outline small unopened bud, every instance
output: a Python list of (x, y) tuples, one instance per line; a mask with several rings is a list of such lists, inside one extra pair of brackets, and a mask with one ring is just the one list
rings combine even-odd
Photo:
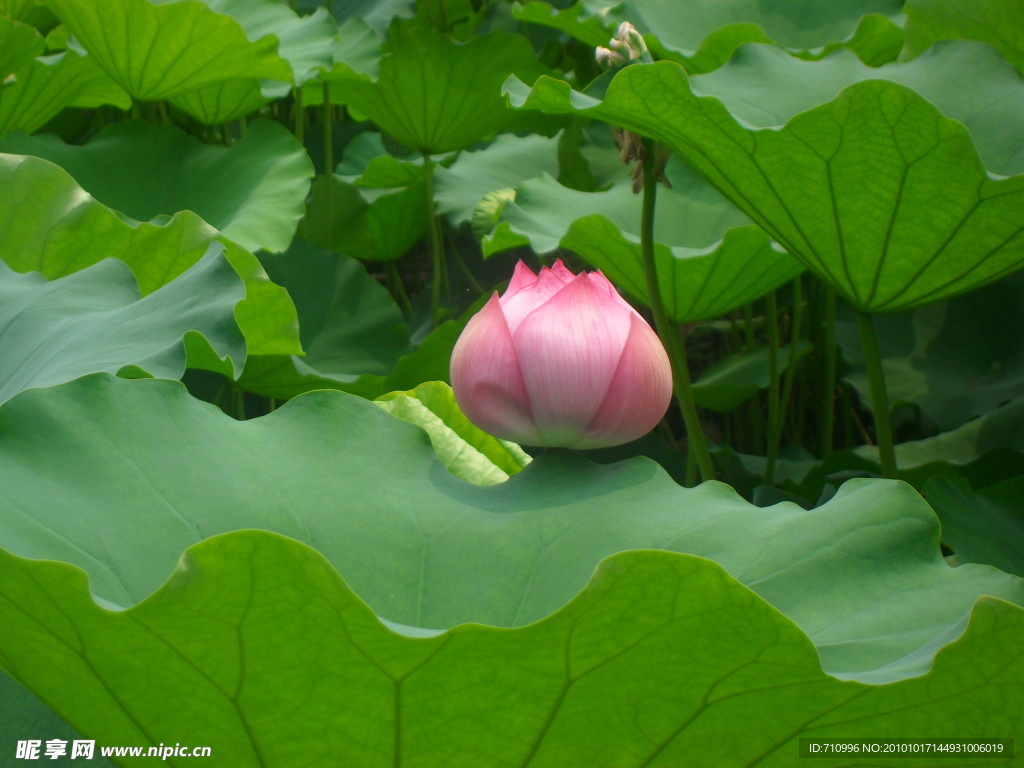
[(613, 51), (608, 48), (601, 47), (596, 48), (596, 59), (598, 64), (603, 67), (609, 69), (615, 66), (625, 63), (626, 59), (622, 54), (617, 51)]
[(630, 50), (630, 58), (636, 58), (640, 56), (648, 50), (642, 35), (638, 32), (632, 24), (628, 22), (622, 22), (618, 28), (616, 35), (617, 40)]

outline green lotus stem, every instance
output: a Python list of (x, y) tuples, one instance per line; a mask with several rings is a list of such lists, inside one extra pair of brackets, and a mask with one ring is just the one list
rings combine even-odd
[(897, 470), (894, 439), (882, 359), (871, 314), (857, 310), (859, 331), (871, 393), (872, 407), (875, 423), (875, 430), (879, 453), (882, 475), (887, 478), (897, 478)]
[(304, 94), (302, 86), (297, 86), (295, 90), (293, 108), (294, 130), (294, 134), (300, 144), (304, 145)]
[(834, 442), (836, 371), (837, 360), (835, 335), (836, 323), (837, 300), (835, 291), (828, 284), (823, 284), (825, 294), (826, 312), (824, 332), (824, 349), (825, 357), (824, 394), (820, 419), (821, 437), (821, 458), (828, 458), (832, 453)]
[(157, 103), (158, 112), (163, 123), (169, 125), (171, 124), (166, 101), (160, 99)]
[(412, 318), (414, 311), (400, 275), (394, 262), (388, 261), (385, 268), (394, 293), (396, 294), (400, 305), (407, 320)]
[(780, 443), (787, 410), (791, 397), (798, 355), (796, 346), (799, 342), (802, 322), (802, 286), (801, 279), (799, 275), (794, 281), (793, 288), (793, 306), (788, 347), (788, 356), (777, 422), (773, 423), (771, 433), (769, 437), (773, 456), (777, 454)]
[(240, 138), (244, 138), (247, 133), (247, 123), (245, 115), (238, 120), (239, 126), (239, 134)]
[(323, 135), (325, 159), (325, 173), (327, 180), (326, 240), (326, 246), (328, 250), (333, 250), (333, 178), (334, 170), (332, 119), (329, 90), (329, 82), (323, 81)]
[(432, 159), (428, 152), (424, 152), (426, 210), (430, 232), (432, 263), (431, 310), (431, 326), (436, 327), (438, 319), (440, 306), (440, 291), (445, 259), (441, 232), (435, 209), (433, 176), (432, 178), (433, 164)]
[(778, 447), (775, 435), (781, 434), (778, 371), (778, 352), (779, 348), (778, 315), (776, 294), (774, 290), (766, 295), (766, 316), (765, 320), (769, 346), (769, 371), (768, 416), (769, 420), (766, 456), (765, 483), (769, 485), (773, 484), (774, 474), (774, 468)]
[[(683, 414), (688, 436), (688, 467), (691, 455), (699, 470), (702, 481), (715, 480), (714, 468), (701, 427), (692, 392), (689, 372), (678, 329), (668, 319), (661, 296), (654, 253), (654, 218), (656, 203), (657, 182), (653, 170), (654, 148), (652, 140), (644, 139), (643, 143), (645, 150), (641, 232), (641, 248), (649, 302), (654, 316), (656, 329), (668, 355), (673, 375), (673, 388)], [(688, 469), (688, 482), (692, 482), (690, 476), (693, 472)]]

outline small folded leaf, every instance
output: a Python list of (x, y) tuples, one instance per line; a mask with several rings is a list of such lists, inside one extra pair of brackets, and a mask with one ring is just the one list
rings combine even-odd
[(527, 465), (531, 459), (517, 444), (490, 436), (472, 424), (460, 410), (449, 385), (442, 382), (426, 382), (407, 392), (391, 392), (375, 400), (381, 407), (392, 415), (421, 427), (428, 435), (435, 451), (444, 465), (454, 476), (478, 485), (490, 485), (504, 481)]

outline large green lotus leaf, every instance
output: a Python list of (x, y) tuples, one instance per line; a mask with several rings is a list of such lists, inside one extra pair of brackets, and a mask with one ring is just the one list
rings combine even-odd
[[(581, 592), (566, 605), (533, 625), (510, 631), (470, 624), (428, 636), (406, 636), (383, 624), (321, 554), (293, 540), (260, 531), (242, 531), (201, 542), (188, 550), (168, 581), (146, 601), (126, 611), (110, 612), (92, 602), (85, 573), (67, 564), (26, 560), (0, 552), (1, 664), (101, 745), (181, 743), (210, 745), (211, 765), (252, 766), (327, 765), (457, 767), (529, 765), (544, 768), (675, 766), (679, 765), (788, 767), (797, 763), (800, 737), (832, 738), (896, 732), (902, 737), (933, 737), (936, 732), (997, 739), (1021, 732), (1022, 703), (1012, 692), (1024, 679), (1024, 610), (992, 597), (979, 599), (962, 636), (939, 654), (927, 676), (883, 687), (836, 680), (822, 673), (814, 647), (797, 627), (711, 561), (667, 552), (624, 552), (602, 561)], [(821, 762), (832, 767), (865, 765), (861, 756), (845, 756)], [(971, 765), (1011, 766), (1011, 757), (981, 757)], [(907, 765), (935, 765), (910, 757)]]
[(438, 381), (424, 382), (410, 391), (388, 393), (375, 401), (390, 414), (421, 427), (428, 434), (435, 452), (446, 468), (455, 476), (478, 485), (491, 485), (502, 482), (519, 471), (531, 461), (530, 456), (514, 443), (491, 436), (477, 427), (462, 413), (448, 384)]
[[(243, 137), (230, 147), (206, 145), (180, 130), (167, 125), (130, 121), (109, 126), (85, 146), (67, 145), (54, 136), (8, 136), (0, 141), (0, 151), (38, 156), (59, 164), (88, 192), (99, 201), (131, 217), (143, 221), (191, 209), (227, 237), (250, 250), (285, 251), (303, 214), (314, 166), (303, 148), (285, 128), (269, 120), (256, 120)], [(116, 174), (109, 173), (112, 166), (123, 170)]]
[(927, 49), (934, 41), (951, 38), (979, 40), (995, 47), (1024, 74), (1024, 16), (1018, 0), (907, 0), (903, 10), (906, 15), (905, 32), (908, 53), (915, 54)]
[(530, 82), (546, 70), (538, 61), (528, 41), (523, 36), (497, 31), (473, 38), (469, 43), (458, 43), (430, 28), (422, 26), (394, 24), (390, 36), (391, 52), (381, 59), (377, 78), (346, 69), (340, 81), (344, 86), (345, 102), (399, 141), (417, 152), (435, 154), (461, 149), (503, 128), (516, 115), (507, 110), (501, 94), (501, 85), (511, 72)]
[[(314, 80), (319, 72), (330, 70), (334, 62), (333, 55), (339, 28), (322, 7), (307, 17), (299, 17), (288, 5), (277, 0), (202, 0), (213, 10), (235, 18), (242, 25), (250, 42), (260, 40), (269, 35), (275, 35), (280, 42), (279, 53), (291, 66), (295, 76), (289, 82), (299, 85)], [(281, 83), (263, 83), (258, 77), (246, 76), (209, 85), (171, 97), (169, 102), (206, 124), (214, 125), (232, 121), (255, 111), (272, 99), (287, 93), (287, 85), (282, 92)]]
[[(222, 254), (223, 246), (214, 242), (204, 258), (169, 284), (141, 298), (135, 278), (126, 263), (110, 258), (83, 270), (51, 282), (38, 273), (20, 274), (0, 261), (0, 358), (5, 361), (0, 373), (0, 403), (22, 391), (62, 383), (99, 370), (115, 373), (128, 365), (159, 377), (179, 378), (186, 368), (186, 346), (190, 347), (190, 363), (194, 366), (202, 354), (201, 364), (232, 376), (241, 371), (245, 358), (245, 341), (235, 322), (234, 307), (245, 295), (244, 283)], [(213, 357), (205, 352), (212, 347)]]
[[(739, 121), (717, 98), (695, 96), (684, 70), (670, 61), (625, 67), (613, 80), (603, 102), (572, 91), (568, 83), (542, 77), (532, 90), (512, 77), (505, 86), (515, 106), (596, 117), (665, 142), (791, 253), (833, 285), (854, 307), (871, 312), (903, 310), (970, 290), (1024, 266), (1024, 175), (994, 179), (983, 167), (967, 127), (945, 115), (904, 85), (883, 80), (860, 81), (845, 88), (831, 101), (797, 115), (783, 126), (753, 128)], [(947, 76), (956, 81), (937, 52), (929, 70), (937, 80)], [(780, 80), (777, 88), (793, 92), (792, 82)], [(880, 78), (897, 65), (889, 65), (876, 70)]]
[(943, 477), (932, 477), (925, 486), (926, 498), (939, 516), (942, 524), (942, 538), (963, 562), (989, 563), (1007, 572), (1024, 576), (1024, 476), (1020, 476), (974, 491), (966, 480)]
[(449, 216), (452, 222), (458, 224), (471, 221), (478, 205), (490, 192), (513, 188), (525, 181), (545, 173), (555, 177), (559, 173), (558, 138), (533, 134), (521, 137), (509, 134), (500, 136), (491, 144), (480, 150), (462, 153), (450, 167), (438, 167), (435, 172), (435, 195), (438, 211)]
[[(91, 197), (61, 168), (47, 161), (29, 156), (0, 155), (0, 253), (9, 266), (19, 272), (38, 271), (51, 280), (76, 272), (112, 256), (129, 264), (144, 297), (154, 292), (196, 264), (219, 233), (190, 211), (182, 211), (163, 223), (129, 222)], [(285, 290), (271, 282), (254, 256), (236, 244), (222, 239), (226, 256), (245, 283), (245, 299), (236, 306), (235, 314), (245, 338), (249, 355), (301, 354), (295, 306)]]
[(294, 76), (291, 65), (278, 54), (278, 38), (271, 35), (251, 43), (242, 25), (234, 18), (215, 11), (199, 0), (154, 3), (147, 0), (106, 0), (102, 4), (91, 0), (44, 0), (106, 72), (134, 98), (145, 100), (164, 99), (209, 85), (240, 78), (263, 78), (291, 82)]
[[(286, 3), (275, 0), (201, 0), (216, 12), (230, 16), (240, 23), (250, 41), (255, 42), (274, 35), (279, 41), (278, 54), (288, 61), (294, 73), (293, 84), (299, 85), (315, 77), (318, 71), (330, 69), (333, 64), (333, 51), (339, 27), (324, 7), (319, 8), (310, 15), (300, 16)], [(253, 77), (253, 73), (247, 73), (245, 77)]]
[(759, 129), (781, 126), (799, 114), (833, 98), (844, 88), (854, 82), (882, 78), (907, 86), (939, 108), (944, 115), (962, 122), (969, 130), (987, 170), (1004, 176), (1024, 172), (1024, 92), (1019, 74), (991, 47), (976, 42), (952, 41), (940, 43), (913, 61), (893, 63), (876, 70), (862, 63), (849, 51), (839, 51), (818, 62), (802, 61), (773, 46), (751, 45), (740, 49), (727, 66), (708, 74), (691, 78), (692, 90), (697, 96), (716, 96), (739, 122)]
[[(62, 739), (70, 744), (73, 740), (84, 738), (33, 693), (0, 669), (0, 720), (6, 727), (5, 733), (17, 734), (25, 739), (39, 739), (41, 744), (48, 739)], [(94, 754), (95, 766), (102, 768), (113, 768), (114, 764), (98, 754)]]
[(851, 48), (864, 61), (876, 65), (895, 59), (903, 45), (903, 34), (891, 19), (901, 12), (902, 0), (858, 0), (839, 3), (828, 0), (775, 0), (771, 3), (755, 0), (632, 0), (611, 3), (606, 0), (581, 0), (565, 10), (556, 11), (546, 2), (529, 2), (515, 10), (514, 15), (521, 20), (558, 28), (591, 46), (607, 46), (619, 22), (628, 21), (638, 28), (659, 58), (675, 60), (692, 73), (710, 71), (724, 64), (738, 47), (747, 43), (776, 43), (794, 50), (804, 57), (816, 58), (840, 46)]
[(273, 397), (286, 398), (314, 389), (343, 389), (373, 398), (383, 393), (383, 380), (400, 358), (412, 350), (408, 331), (400, 311), (386, 289), (374, 280), (357, 260), (326, 251), (309, 242), (297, 238), (286, 253), (262, 255), (262, 263), (273, 281), (287, 289), (298, 310), (300, 334), (305, 356), (250, 356), (239, 385), (248, 390)]
[[(658, 548), (713, 558), (797, 623), (811, 637), (829, 674), (884, 683), (928, 672), (937, 648), (959, 635), (973, 602), (982, 594), (1024, 602), (1024, 582), (985, 566), (948, 567), (938, 551), (938, 524), (930, 508), (910, 487), (895, 481), (849, 481), (830, 502), (811, 512), (786, 503), (764, 511), (744, 501), (729, 487), (712, 481), (694, 489), (680, 488), (653, 461), (640, 458), (604, 467), (565, 450), (545, 453), (503, 484), (481, 487), (454, 478), (437, 459), (423, 430), (387, 414), (372, 402), (340, 392), (311, 391), (264, 417), (240, 422), (189, 396), (179, 382), (146, 379), (134, 381), (98, 374), (62, 386), (22, 393), (0, 408), (0, 545), (20, 556), (65, 561), (85, 568), (97, 597), (123, 607), (142, 600), (162, 583), (186, 547), (212, 535), (244, 528), (271, 530), (316, 545), (379, 616), (408, 626), (446, 628), (466, 621), (513, 627), (538, 621), (573, 598), (602, 558), (624, 550)], [(139, 520), (145, 520), (146, 537), (138, 536)]]
[[(1024, 274), (1015, 274), (966, 295), (911, 311), (877, 318), (876, 326), (890, 401), (894, 406), (902, 402), (915, 404), (942, 431), (949, 431), (1007, 401), (1024, 395), (1024, 340), (1020, 331), (1024, 324)], [(837, 324), (836, 337), (851, 368), (844, 377), (856, 387), (864, 403), (870, 403), (869, 387), (855, 320), (846, 316)]]
[(91, 56), (82, 56), (71, 50), (48, 56), (43, 56), (22, 64), (13, 75), (14, 81), (0, 86), (0, 136), (15, 131), (32, 133), (42, 127), (65, 108), (71, 106), (90, 108), (108, 104), (127, 110), (132, 100), (95, 62)]
[(42, 55), (45, 49), (43, 37), (31, 26), (0, 16), (0, 82), (4, 81), (10, 74), (29, 62), (36, 57)]
[[(673, 321), (684, 323), (713, 317), (747, 303), (802, 273), (802, 264), (774, 247), (768, 237), (707, 185), (691, 183), (682, 175), (683, 184), (673, 190), (660, 190), (655, 223), (655, 256), (665, 310)], [(540, 254), (564, 247), (578, 254), (643, 303), (649, 301), (639, 241), (641, 197), (632, 193), (628, 181), (602, 192), (590, 193), (565, 188), (547, 174), (519, 185), (514, 202), (505, 203), (500, 216), (504, 224), (483, 243), (485, 255), (526, 242)]]
[(318, 177), (314, 182), (304, 224), (307, 238), (322, 247), (356, 258), (380, 261), (391, 261), (401, 258), (416, 244), (427, 228), (425, 179), (420, 171), (419, 178), (406, 186), (382, 191), (362, 189), (334, 174)]

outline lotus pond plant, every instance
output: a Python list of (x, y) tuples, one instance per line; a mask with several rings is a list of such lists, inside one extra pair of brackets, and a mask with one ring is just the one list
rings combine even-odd
[[(92, 764), (254, 767), (525, 768), (791, 768), (835, 740), (902, 739), (901, 766), (1014, 766), (1024, 745), (1024, 250), (1024, 16), (1018, 0), (626, 0), (387, 0), (0, 0), (0, 763)], [(834, 768), (867, 764), (849, 745), (813, 762)]]

